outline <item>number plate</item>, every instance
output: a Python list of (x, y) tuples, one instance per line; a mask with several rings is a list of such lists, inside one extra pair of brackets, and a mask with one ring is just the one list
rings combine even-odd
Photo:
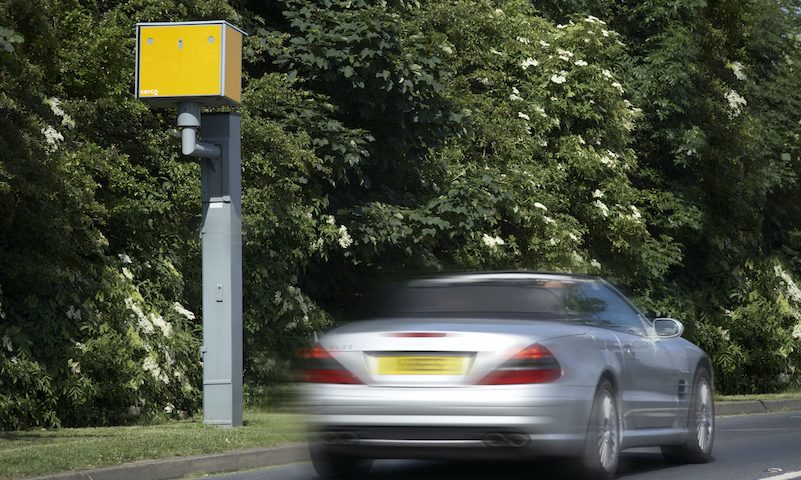
[(384, 356), (378, 358), (378, 374), (383, 375), (465, 375), (467, 363), (464, 357), (458, 356)]

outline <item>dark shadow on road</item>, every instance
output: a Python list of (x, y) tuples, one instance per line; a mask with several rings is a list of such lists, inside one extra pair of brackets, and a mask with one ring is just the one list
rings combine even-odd
[[(575, 468), (575, 461), (563, 460), (544, 460), (529, 462), (448, 462), (426, 461), (377, 461), (366, 480), (530, 480), (534, 477), (538, 480), (574, 480), (579, 478)], [(657, 451), (651, 452), (628, 452), (621, 455), (618, 478), (623, 479), (627, 477), (658, 470), (670, 469), (678, 466), (665, 462), (661, 454)], [(320, 480), (318, 476), (309, 480)]]

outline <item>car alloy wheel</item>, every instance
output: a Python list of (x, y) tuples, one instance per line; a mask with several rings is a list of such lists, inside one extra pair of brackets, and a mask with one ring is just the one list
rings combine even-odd
[(663, 457), (670, 463), (706, 463), (710, 460), (714, 439), (714, 394), (709, 373), (704, 367), (699, 367), (693, 386), (692, 395), (687, 424), (688, 437), (684, 445), (674, 446), (662, 446)]
[(598, 427), (598, 434), (597, 441), (599, 458), (603, 469), (608, 471), (614, 468), (617, 462), (618, 450), (619, 445), (618, 438), (618, 425), (617, 410), (613, 396), (609, 390), (605, 390), (602, 397), (600, 423)]
[(698, 449), (706, 455), (709, 455), (712, 446), (714, 422), (712, 408), (712, 395), (708, 380), (704, 377), (701, 377), (698, 385), (696, 409), (695, 415), (696, 421), (696, 436)]
[(592, 478), (610, 479), (614, 477), (618, 465), (620, 450), (620, 417), (615, 393), (611, 384), (608, 380), (603, 380), (599, 386), (594, 399), (585, 445), (583, 464), (585, 477)]

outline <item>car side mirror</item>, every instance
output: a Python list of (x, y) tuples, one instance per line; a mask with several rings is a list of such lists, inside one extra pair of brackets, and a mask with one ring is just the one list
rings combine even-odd
[(653, 322), (654, 328), (658, 337), (663, 338), (673, 338), (681, 336), (684, 331), (684, 326), (680, 321), (670, 318), (656, 318)]

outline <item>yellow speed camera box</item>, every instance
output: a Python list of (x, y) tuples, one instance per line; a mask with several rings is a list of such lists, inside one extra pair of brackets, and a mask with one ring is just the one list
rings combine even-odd
[(241, 81), (243, 32), (226, 21), (201, 21), (197, 22), (157, 23), (137, 23), (136, 56), (136, 98), (155, 105), (171, 105), (185, 101), (197, 102), (208, 106), (239, 105), (241, 101)]

